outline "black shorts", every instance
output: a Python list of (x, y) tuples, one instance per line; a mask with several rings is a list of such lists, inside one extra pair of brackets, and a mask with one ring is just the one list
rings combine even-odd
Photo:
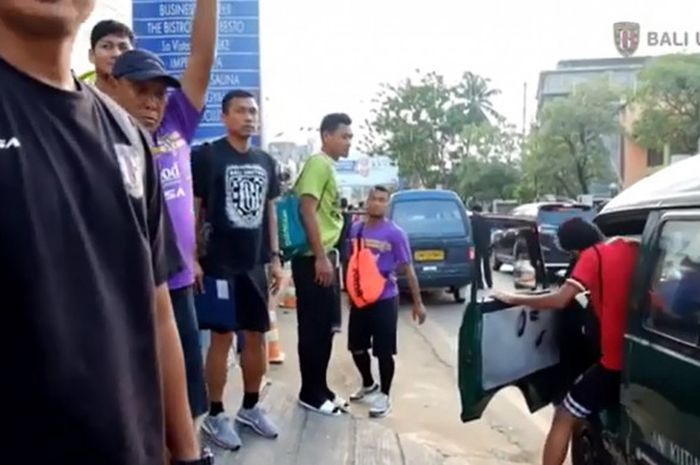
[(606, 368), (598, 363), (590, 368), (582, 375), (576, 381), (564, 400), (562, 406), (576, 418), (585, 419), (602, 411), (618, 403), (619, 399), (621, 376), (620, 371), (614, 371)]
[(348, 335), (348, 349), (352, 352), (366, 351), (371, 348), (375, 357), (389, 356), (397, 354), (398, 296), (378, 301), (372, 305), (359, 309), (352, 307), (350, 311)]
[(170, 291), (170, 295), (185, 361), (187, 388), (188, 386), (188, 398), (192, 417), (196, 418), (206, 412), (208, 408), (208, 404), (199, 332), (195, 310), (193, 289), (192, 286)]
[(222, 333), (234, 332), (238, 330), (265, 333), (269, 331), (270, 327), (268, 304), (268, 283), (264, 266), (260, 265), (252, 270), (231, 275), (227, 279), (230, 284), (230, 291), (234, 300), (236, 319), (236, 326), (229, 328), (213, 328), (213, 332)]

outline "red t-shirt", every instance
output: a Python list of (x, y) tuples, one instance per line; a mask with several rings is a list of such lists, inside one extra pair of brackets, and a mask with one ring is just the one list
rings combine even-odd
[[(618, 371), (622, 370), (623, 358), (624, 335), (627, 324), (628, 300), (635, 267), (637, 263), (639, 243), (621, 238), (616, 238), (585, 250), (581, 255), (568, 281), (583, 291), (589, 291), (593, 308), (599, 318), (601, 334), (601, 350), (602, 354), (601, 363), (605, 368)], [(602, 296), (600, 287), (602, 282)]]

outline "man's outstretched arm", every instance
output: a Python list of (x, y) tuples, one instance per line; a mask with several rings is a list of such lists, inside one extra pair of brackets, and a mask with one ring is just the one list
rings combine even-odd
[(214, 63), (217, 35), (218, 0), (197, 0), (192, 26), (191, 45), (189, 60), (181, 80), (183, 91), (195, 108), (200, 111), (204, 108), (206, 101), (206, 92), (209, 84), (211, 71)]

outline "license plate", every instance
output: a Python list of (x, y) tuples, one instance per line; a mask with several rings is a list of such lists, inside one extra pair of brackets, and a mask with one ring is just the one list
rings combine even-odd
[(420, 251), (416, 251), (414, 255), (415, 260), (420, 262), (433, 261), (443, 261), (445, 257), (444, 250), (422, 250)]

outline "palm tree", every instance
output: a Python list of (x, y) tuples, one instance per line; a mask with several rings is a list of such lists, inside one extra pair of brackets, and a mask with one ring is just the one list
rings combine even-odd
[(500, 95), (500, 90), (490, 87), (490, 80), (471, 72), (464, 72), (462, 81), (457, 87), (457, 95), (464, 100), (465, 113), (470, 124), (478, 124), (485, 123), (489, 124), (496, 121), (501, 121), (505, 118), (496, 111), (491, 100), (495, 96)]

